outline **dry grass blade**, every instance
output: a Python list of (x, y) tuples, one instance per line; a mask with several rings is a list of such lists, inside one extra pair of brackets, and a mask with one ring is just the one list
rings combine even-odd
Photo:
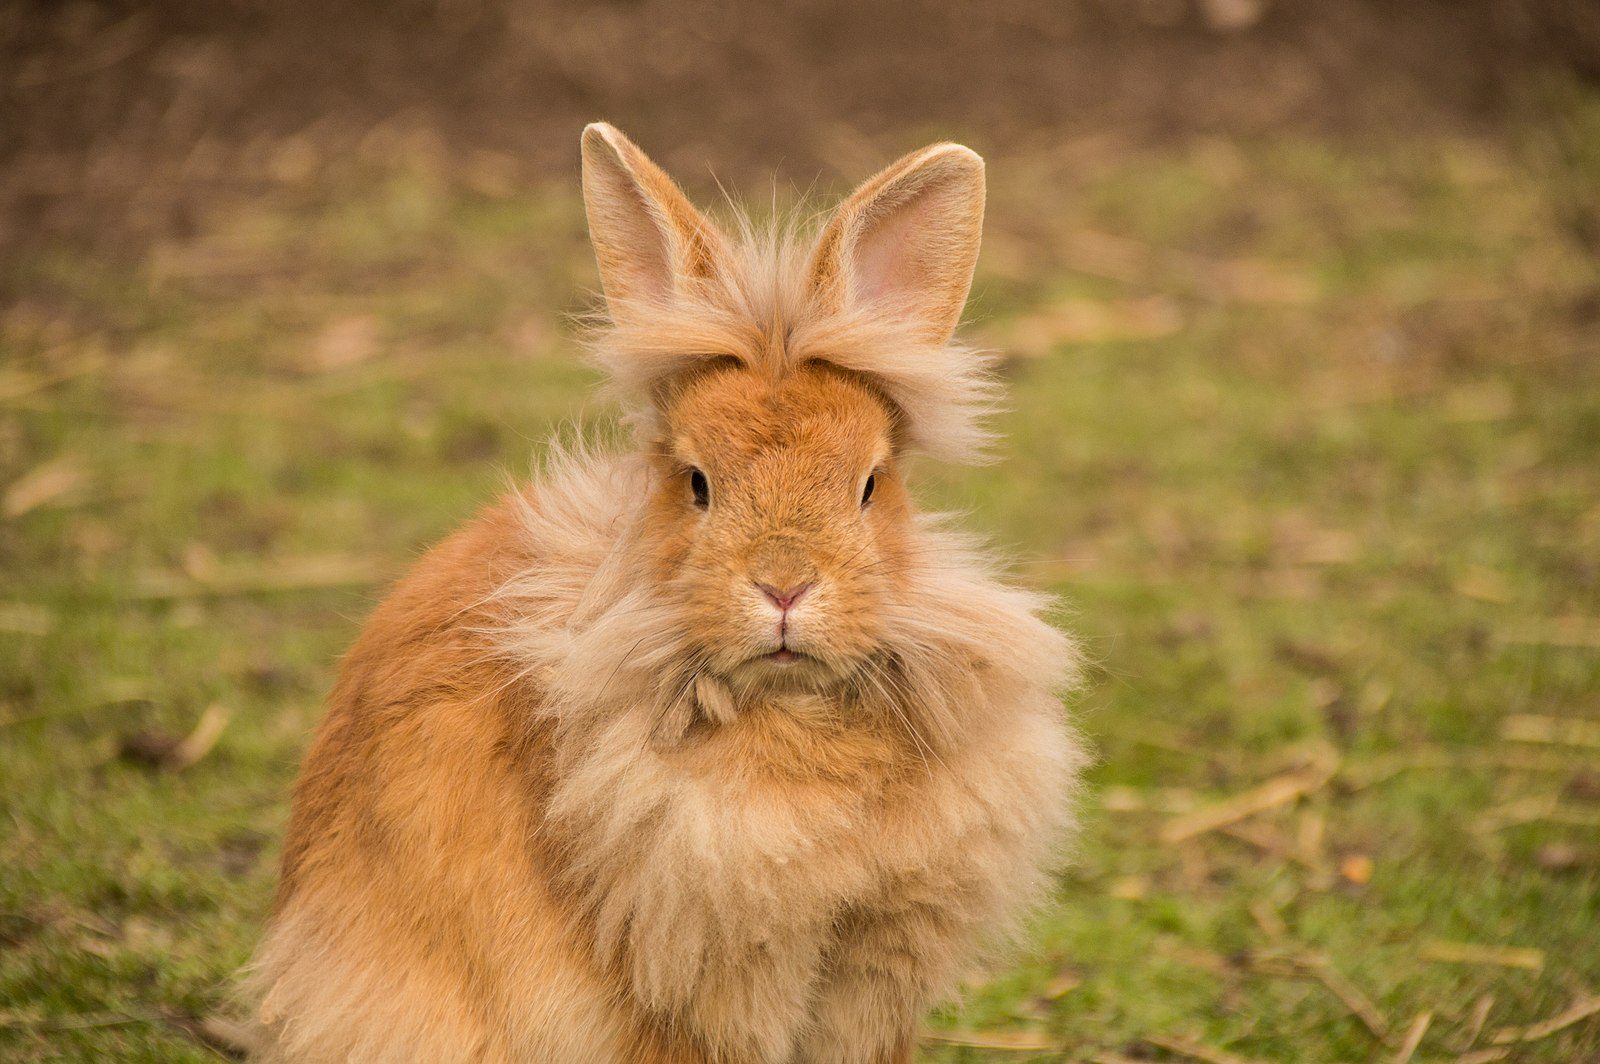
[(1390, 1033), (1388, 1022), (1368, 996), (1323, 958), (1314, 958), (1307, 962), (1306, 969), (1335, 995), (1368, 1029), (1380, 1041), (1387, 1042)]
[(1337, 772), (1337, 762), (1331, 760), (1325, 764), (1296, 770), (1279, 775), (1249, 790), (1176, 817), (1162, 827), (1160, 839), (1168, 844), (1182, 842), (1236, 823), (1266, 811), (1292, 802), (1325, 786)]
[(152, 1012), (109, 1010), (109, 1011), (62, 1015), (36, 1015), (19, 1012), (0, 1012), (0, 1029), (12, 1028), (42, 1033), (70, 1031), (153, 1023), (160, 1019), (160, 1015)]
[(1498, 637), (1503, 643), (1585, 648), (1600, 648), (1600, 620), (1580, 617), (1562, 617), (1540, 624), (1517, 627), (1499, 633)]
[(1392, 1059), (1392, 1064), (1409, 1064), (1431, 1024), (1433, 1016), (1432, 1011), (1424, 1011), (1415, 1018), (1406, 1033), (1398, 1050)]
[(1463, 1049), (1470, 1049), (1477, 1041), (1495, 1002), (1495, 996), (1491, 994), (1483, 994), (1475, 1002), (1457, 1043)]
[(1254, 1062), (1189, 1038), (1170, 1036), (1149, 1036), (1144, 1039), (1149, 1044), (1173, 1054), (1208, 1064), (1256, 1064)]
[(1444, 963), (1508, 967), (1537, 971), (1543, 968), (1546, 958), (1541, 950), (1522, 947), (1498, 946), (1437, 940), (1431, 940), (1423, 944), (1420, 953), (1422, 959)]
[(1063, 344), (1096, 343), (1160, 339), (1179, 332), (1184, 324), (1180, 309), (1171, 301), (1160, 296), (1112, 301), (1080, 299), (1065, 300), (1012, 320), (993, 334), (994, 345), (1014, 355), (1041, 357)]
[(211, 751), (219, 740), (231, 717), (230, 712), (219, 705), (213, 704), (206, 709), (190, 734), (181, 740), (166, 759), (166, 767), (175, 771), (181, 771), (197, 763)]
[(1194, 795), (1189, 791), (1177, 788), (1143, 789), (1125, 786), (1113, 786), (1105, 789), (1100, 795), (1101, 807), (1111, 812), (1146, 813), (1153, 812), (1166, 814), (1185, 813), (1191, 810), (1195, 805)]
[(1528, 796), (1490, 809), (1475, 819), (1473, 827), (1480, 833), (1489, 833), (1511, 827), (1538, 822), (1584, 828), (1600, 828), (1600, 811), (1590, 807), (1575, 807), (1563, 805), (1556, 794)]
[(1285, 938), (1288, 933), (1288, 927), (1277, 909), (1266, 898), (1258, 898), (1251, 901), (1248, 906), (1248, 912), (1256, 924), (1268, 938), (1276, 941)]
[(1380, 758), (1358, 764), (1348, 764), (1341, 772), (1341, 782), (1348, 790), (1362, 790), (1394, 778), (1403, 772), (1423, 770), (1468, 771), (1512, 771), (1534, 773), (1570, 774), (1589, 766), (1593, 761), (1575, 750), (1537, 748), (1501, 748), (1488, 751), (1457, 751), (1437, 748), (1412, 751), (1402, 756)]
[(6, 490), (0, 508), (6, 518), (14, 519), (40, 507), (78, 493), (88, 485), (88, 476), (79, 457), (67, 454), (45, 463), (18, 478)]
[(1298, 954), (1290, 957), (1263, 957), (1254, 962), (1256, 969), (1264, 973), (1315, 979), (1333, 994), (1369, 1031), (1379, 1042), (1388, 1043), (1391, 1030), (1386, 1019), (1367, 995), (1324, 958), (1311, 954)]
[(1058, 1000), (1079, 987), (1083, 984), (1083, 978), (1080, 974), (1070, 971), (1063, 971), (1051, 979), (1041, 992), (1040, 996), (1046, 1000), (1053, 1001)]
[(1568, 746), (1576, 746), (1600, 749), (1600, 721), (1553, 717), (1533, 714), (1514, 714), (1506, 717), (1502, 724), (1502, 737), (1511, 741)]
[(55, 616), (49, 609), (25, 603), (0, 603), (0, 632), (30, 635), (43, 635), (51, 631), (56, 622)]
[(1025, 1031), (1008, 1032), (1002, 1031), (942, 1030), (922, 1032), (921, 1040), (926, 1043), (963, 1047), (1022, 1052), (1056, 1051), (1062, 1048), (1058, 1042), (1039, 1032)]
[(337, 320), (326, 326), (311, 346), (305, 358), (306, 369), (316, 372), (331, 372), (357, 365), (370, 359), (377, 352), (379, 325), (377, 319), (370, 315), (355, 315)]
[(209, 1015), (193, 1023), (191, 1033), (206, 1045), (236, 1059), (248, 1059), (253, 1055), (263, 1052), (267, 1048), (255, 1028), (243, 1022), (221, 1015)]
[(1496, 1061), (1502, 1060), (1509, 1056), (1511, 1050), (1504, 1048), (1490, 1048), (1466, 1053), (1455, 1058), (1454, 1064), (1491, 1064)]
[(42, 375), (14, 369), (0, 371), (0, 404), (11, 403), (52, 387), (87, 372), (93, 367), (89, 359), (79, 364)]
[(1541, 1040), (1600, 1013), (1600, 995), (1590, 995), (1579, 1000), (1567, 1009), (1547, 1020), (1523, 1028), (1505, 1028), (1496, 1032), (1490, 1040), (1494, 1045), (1507, 1045)]
[(196, 725), (187, 736), (177, 739), (161, 734), (141, 732), (128, 736), (123, 740), (120, 753), (123, 758), (152, 767), (172, 771), (182, 771), (199, 762), (214, 748), (230, 720), (231, 714), (219, 705), (213, 704), (204, 711)]
[(137, 583), (128, 597), (142, 601), (157, 601), (289, 592), (370, 586), (381, 582), (391, 574), (391, 566), (380, 561), (339, 556), (287, 559), (267, 567), (221, 570), (202, 579), (171, 573), (147, 573)]

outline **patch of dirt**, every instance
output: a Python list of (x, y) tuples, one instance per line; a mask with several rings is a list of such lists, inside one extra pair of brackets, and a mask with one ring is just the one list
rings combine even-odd
[(1584, 0), (1001, 0), (976, 5), (948, 0), (796, 0), (774, 5), (701, 0), (392, 0), (67, 0), (0, 1), (0, 242), (66, 238), (111, 252), (157, 237), (183, 237), (210, 202), (316, 177), (349, 161), (420, 152), (470, 171), (470, 179), (493, 187), (575, 169), (580, 125), (601, 116), (616, 122), (692, 179), (713, 170), (736, 183), (757, 175), (853, 177), (890, 147), (956, 135), (991, 153), (1107, 134), (1136, 143), (1202, 134), (1244, 135), (1297, 128), (1335, 136), (1491, 124), (1505, 109), (1511, 83), (1545, 64), (1600, 72), (1600, 6)]

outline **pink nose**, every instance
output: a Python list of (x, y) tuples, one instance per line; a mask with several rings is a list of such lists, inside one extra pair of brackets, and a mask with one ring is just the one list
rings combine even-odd
[(757, 582), (756, 586), (781, 610), (786, 612), (793, 607), (812, 586), (809, 582), (796, 585), (786, 589), (780, 589), (765, 583)]

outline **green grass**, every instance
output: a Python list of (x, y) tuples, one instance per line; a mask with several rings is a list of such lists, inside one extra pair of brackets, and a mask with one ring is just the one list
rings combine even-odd
[[(980, 336), (1017, 351), (998, 467), (922, 470), (922, 490), (1015, 552), (1023, 578), (1058, 591), (1094, 665), (1073, 713), (1098, 749), (1080, 853), (1009, 967), (972, 972), (965, 1000), (931, 1022), (992, 1043), (1019, 1032), (1062, 1048), (1036, 1052), (928, 1041), (926, 1060), (1179, 1059), (1173, 1038), (1246, 1060), (1386, 1061), (1418, 1014), (1433, 1014), (1415, 1060), (1449, 1060), (1600, 990), (1600, 748), (1507, 740), (1528, 716), (1600, 724), (1600, 279), (1566, 219), (1600, 188), (1600, 169), (1536, 159), (1495, 142), (1437, 139), (1357, 148), (1301, 141), (1197, 146), (1105, 160), (1077, 176), (994, 159), (996, 219), (975, 302)], [(564, 323), (593, 281), (571, 187), (494, 197), (400, 170), (235, 211), (132, 267), (43, 253), (7, 266), (17, 299), (0, 324), (0, 488), (18, 512), (0, 520), (0, 1059), (215, 1060), (182, 1022), (228, 1009), (232, 973), (247, 959), (270, 900), (286, 795), (336, 662), (389, 577), (536, 459), (543, 440), (570, 420), (605, 421)], [(1337, 768), (1328, 782), (1226, 829), (1164, 844), (1172, 819), (1309, 767)], [(218, 746), (183, 772), (154, 770), (118, 756), (130, 733), (185, 734), (212, 704), (232, 714)], [(1600, 1052), (1600, 1017), (1510, 1049), (1508, 1061), (1572, 1062)], [(1538, 968), (1441, 961), (1436, 942), (1538, 950)], [(1392, 1033), (1385, 1047), (1316, 972), (1319, 959), (1367, 998)], [(303, 587), (310, 562), (334, 586)]]

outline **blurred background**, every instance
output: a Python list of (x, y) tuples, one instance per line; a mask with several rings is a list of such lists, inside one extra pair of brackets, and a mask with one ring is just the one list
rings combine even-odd
[(512, 0), (3, 2), (0, 35), (0, 1060), (214, 1060), (241, 1052), (233, 985), (269, 907), (289, 788), (337, 661), (384, 587), (429, 544), (534, 465), (552, 432), (606, 430), (571, 321), (596, 304), (578, 194), (577, 135), (588, 120), (616, 122), (710, 205), (730, 196), (758, 214), (819, 207), (907, 149), (949, 137), (989, 158), (990, 216), (967, 332), (1002, 353), (1012, 400), (996, 467), (918, 471), (928, 504), (959, 509), (1015, 558), (1017, 579), (1059, 594), (1093, 664), (1070, 709), (1098, 750), (1078, 854), (1017, 953), (968, 974), (962, 999), (929, 1019), (925, 1061), (1600, 1061), (1600, 9), (1592, 0), (1088, 0), (517, 3)]

